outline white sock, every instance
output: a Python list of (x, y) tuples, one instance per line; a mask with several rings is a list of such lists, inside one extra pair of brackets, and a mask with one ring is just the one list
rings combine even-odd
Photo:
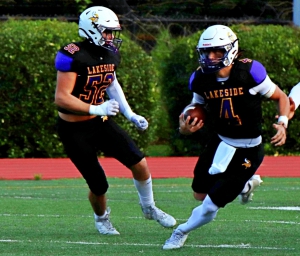
[(247, 193), (250, 189), (252, 186), (253, 185), (251, 180), (247, 181), (247, 182), (244, 187), (244, 189), (240, 192), (243, 193)]
[(209, 196), (207, 195), (202, 204), (194, 209), (190, 217), (187, 222), (182, 224), (177, 227), (177, 229), (181, 230), (183, 233), (187, 233), (210, 222), (216, 217), (219, 207), (213, 203)]
[(106, 215), (107, 213), (106, 209), (104, 213), (102, 216), (100, 216), (95, 213), (94, 212), (94, 216), (95, 220), (103, 219)]
[(138, 192), (139, 197), (141, 205), (144, 207), (150, 206), (155, 204), (154, 201), (152, 186), (152, 180), (151, 175), (147, 180), (143, 181), (139, 181), (134, 179), (133, 178), (134, 184)]

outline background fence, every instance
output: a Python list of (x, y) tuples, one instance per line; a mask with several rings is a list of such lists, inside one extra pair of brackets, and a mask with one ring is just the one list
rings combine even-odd
[(273, 0), (227, 0), (223, 1), (209, 0), (186, 1), (176, 0), (169, 1), (165, 0), (115, 0), (105, 1), (79, 0), (75, 1), (65, 0), (41, 1), (42, 0), (20, 0), (16, 1), (6, 0), (0, 2), (0, 20), (6, 20), (10, 18), (38, 20), (55, 19), (73, 22), (78, 22), (78, 15), (85, 9), (90, 6), (100, 5), (110, 8), (117, 13), (120, 19), (123, 29), (130, 31), (135, 39), (148, 51), (154, 46), (157, 32), (162, 26), (166, 28), (175, 36), (187, 36), (214, 24), (223, 24), (229, 26), (235, 24), (248, 24), (260, 25), (264, 24), (281, 25), (293, 25), (293, 13), (294, 3), (300, 2), (299, 0), (289, 0), (285, 1)]

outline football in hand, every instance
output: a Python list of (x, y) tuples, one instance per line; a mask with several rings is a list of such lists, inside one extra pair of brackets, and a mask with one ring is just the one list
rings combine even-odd
[(190, 122), (188, 123), (192, 123), (195, 117), (196, 118), (197, 116), (198, 121), (203, 120), (203, 123), (206, 119), (206, 111), (203, 105), (196, 103), (192, 103), (190, 104), (184, 108), (183, 112), (184, 114), (184, 120), (186, 120), (189, 115), (190, 117)]

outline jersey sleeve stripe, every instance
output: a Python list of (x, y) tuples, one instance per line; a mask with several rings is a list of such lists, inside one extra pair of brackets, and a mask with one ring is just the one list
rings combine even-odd
[(60, 52), (58, 52), (55, 59), (55, 68), (59, 71), (61, 71), (66, 72), (71, 70), (71, 66), (73, 59), (71, 57), (67, 56), (64, 54)]
[(265, 79), (267, 75), (266, 69), (265, 68), (260, 62), (253, 60), (253, 63), (250, 72), (255, 82), (258, 84), (262, 83)]

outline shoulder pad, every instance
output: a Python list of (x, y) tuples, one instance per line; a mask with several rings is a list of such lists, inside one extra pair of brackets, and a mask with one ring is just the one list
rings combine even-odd
[(267, 74), (267, 72), (264, 66), (258, 61), (246, 58), (245, 59), (241, 59), (236, 63), (238, 67), (238, 69), (243, 70), (245, 70), (250, 73), (250, 74), (256, 83), (259, 84), (266, 78)]

